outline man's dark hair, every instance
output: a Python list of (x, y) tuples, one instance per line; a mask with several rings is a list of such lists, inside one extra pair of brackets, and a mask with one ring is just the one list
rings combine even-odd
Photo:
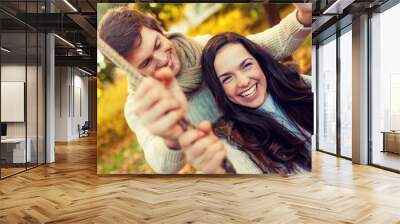
[(123, 57), (127, 57), (130, 52), (141, 44), (142, 38), (140, 32), (143, 26), (157, 31), (163, 33), (161, 28), (157, 20), (138, 11), (124, 7), (120, 8), (110, 9), (104, 16), (100, 23), (99, 30), (99, 37), (109, 45), (115, 50)]

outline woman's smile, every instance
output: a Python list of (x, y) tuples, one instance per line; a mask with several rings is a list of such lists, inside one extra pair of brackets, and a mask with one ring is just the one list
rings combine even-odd
[(246, 90), (243, 91), (238, 95), (245, 98), (248, 98), (254, 96), (257, 90), (257, 83), (255, 83)]

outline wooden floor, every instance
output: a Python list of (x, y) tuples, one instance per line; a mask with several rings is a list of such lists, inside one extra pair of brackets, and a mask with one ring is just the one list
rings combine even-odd
[(1, 168), (1, 176), (2, 178), (5, 177), (15, 174), (19, 172), (21, 172), (27, 169), (24, 168), (26, 167), (21, 168), (17, 167), (19, 168)]
[(313, 153), (313, 173), (308, 176), (296, 176), (288, 178), (253, 176), (227, 177), (146, 177), (124, 176), (100, 177), (96, 175), (96, 143), (94, 138), (85, 138), (84, 140), (66, 145), (57, 145), (55, 164), (42, 166), (0, 181), (0, 223), (178, 223), (374, 223), (400, 223), (400, 175), (368, 166), (351, 165), (351, 162), (318, 152)]
[(24, 171), (27, 169), (31, 169), (37, 166), (37, 164), (27, 163), (27, 167), (25, 167), (25, 164), (18, 164), (17, 167), (5, 167), (7, 168), (2, 167), (1, 170), (1, 178), (4, 178)]

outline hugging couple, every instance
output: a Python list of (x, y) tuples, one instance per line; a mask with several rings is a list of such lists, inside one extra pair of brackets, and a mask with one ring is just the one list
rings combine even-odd
[[(222, 174), (227, 172), (222, 165), (225, 158), (229, 160), (238, 174), (280, 174), (285, 175), (311, 171), (311, 136), (313, 132), (313, 96), (310, 79), (283, 65), (278, 60), (290, 56), (295, 49), (300, 46), (311, 30), (311, 4), (295, 4), (296, 9), (273, 28), (246, 37), (232, 32), (223, 33), (213, 36), (201, 36), (193, 39), (182, 34), (164, 32), (155, 19), (135, 10), (127, 8), (110, 9), (103, 18), (99, 27), (99, 37), (128, 61), (144, 77), (142, 82), (137, 86), (133, 83), (133, 77), (128, 77), (129, 86), (127, 100), (125, 106), (125, 117), (129, 126), (135, 134), (149, 165), (158, 173), (177, 173), (185, 164), (189, 164), (202, 174)], [(184, 131), (177, 121), (183, 118), (189, 119), (198, 128)]]

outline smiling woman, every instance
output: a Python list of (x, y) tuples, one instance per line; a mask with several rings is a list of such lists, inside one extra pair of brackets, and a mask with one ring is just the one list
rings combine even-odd
[(214, 129), (217, 134), (238, 146), (242, 151), (246, 152), (259, 168), (265, 173), (277, 173), (286, 174), (311, 170), (311, 136), (313, 132), (313, 96), (310, 85), (303, 80), (299, 74), (289, 69), (271, 57), (267, 51), (241, 35), (234, 33), (222, 33), (211, 38), (204, 48), (202, 59), (202, 67), (205, 81), (216, 100), (217, 104), (224, 116), (214, 125)]

